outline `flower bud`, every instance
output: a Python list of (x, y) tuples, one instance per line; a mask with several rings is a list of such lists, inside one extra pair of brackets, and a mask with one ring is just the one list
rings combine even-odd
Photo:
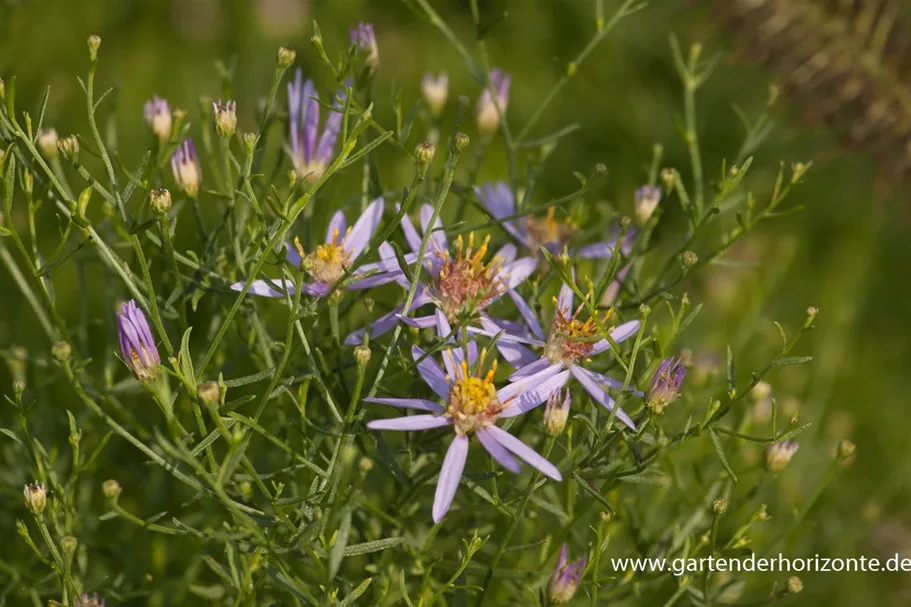
[(151, 100), (145, 103), (144, 108), (144, 113), (145, 119), (152, 133), (163, 143), (169, 140), (172, 134), (173, 122), (172, 113), (169, 105), (167, 101), (155, 95)]
[(366, 474), (373, 470), (375, 465), (373, 460), (366, 456), (362, 456), (358, 463), (359, 468), (362, 474)]
[(581, 581), (587, 561), (586, 556), (573, 563), (568, 563), (568, 550), (567, 545), (563, 544), (555, 571), (552, 576), (548, 589), (548, 597), (554, 605), (563, 605), (569, 602), (575, 594)]
[(448, 97), (448, 77), (445, 72), (435, 77), (432, 73), (426, 73), (423, 78), (421, 86), (423, 95), (432, 115), (437, 116), (441, 113)]
[(718, 517), (723, 515), (727, 511), (728, 505), (727, 501), (723, 498), (719, 498), (714, 500), (711, 504), (711, 509), (714, 516)]
[(38, 146), (46, 157), (51, 158), (56, 157), (58, 152), (57, 148), (58, 138), (56, 130), (51, 128), (44, 130), (44, 129), (39, 132), (38, 139)]
[(797, 576), (792, 576), (787, 579), (786, 585), (786, 590), (788, 594), (796, 594), (800, 593), (803, 589), (803, 583), (801, 579)]
[(256, 145), (258, 141), (258, 136), (254, 133), (245, 133), (243, 136), (243, 140), (245, 151), (247, 155), (252, 155), (255, 150)]
[(97, 593), (90, 595), (86, 593), (82, 593), (75, 603), (75, 607), (105, 607), (105, 601), (101, 599)]
[(488, 84), (479, 97), (476, 113), (476, 120), (478, 131), (484, 136), (490, 136), (499, 129), (501, 114), (505, 115), (508, 105), (511, 76), (495, 67), (490, 73)]
[(659, 187), (650, 185), (645, 185), (636, 190), (635, 197), (635, 213), (637, 221), (640, 225), (645, 225), (652, 216), (660, 201), (661, 197), (661, 191)]
[(856, 450), (856, 446), (851, 440), (845, 439), (840, 441), (838, 445), (837, 454), (840, 459), (847, 459), (854, 455)]
[(21, 380), (15, 380), (12, 385), (14, 393), (17, 397), (21, 397), (24, 392), (25, 388), (25, 381)]
[(90, 35), (87, 40), (87, 45), (88, 45), (90, 61), (95, 62), (97, 59), (97, 53), (101, 43), (101, 38), (96, 35)]
[(218, 135), (223, 138), (230, 138), (235, 134), (237, 120), (236, 113), (236, 101), (230, 101), (222, 102), (220, 99), (218, 102), (213, 102), (214, 117), (215, 129)]
[(456, 151), (460, 152), (464, 150), (470, 143), (470, 138), (464, 133), (457, 133), (454, 138), (454, 144)]
[(545, 406), (544, 417), (544, 426), (547, 433), (551, 436), (557, 437), (561, 435), (565, 428), (568, 418), (571, 402), (570, 391), (566, 388), (565, 395), (561, 398), (560, 390), (555, 390), (549, 397)]
[(358, 367), (362, 368), (368, 364), (370, 360), (372, 355), (371, 351), (369, 347), (364, 345), (358, 345), (354, 350), (354, 356)]
[(684, 270), (687, 270), (693, 267), (698, 261), (698, 256), (692, 251), (685, 251), (681, 256), (681, 264)]
[(799, 443), (788, 441), (786, 440), (779, 443), (775, 443), (769, 446), (766, 453), (766, 467), (769, 472), (777, 473), (785, 469), (799, 448)]
[(186, 139), (183, 143), (179, 145), (171, 160), (173, 177), (179, 188), (185, 193), (192, 198), (196, 198), (199, 192), (202, 176), (201, 168), (192, 139)]
[(433, 144), (426, 142), (422, 142), (417, 145), (415, 152), (417, 164), (420, 166), (425, 167), (433, 160), (436, 150), (435, 146)]
[(150, 205), (154, 213), (161, 215), (168, 213), (172, 206), (172, 200), (170, 192), (165, 188), (161, 188), (159, 189), (155, 189), (150, 192)]
[(602, 162), (597, 162), (594, 168), (594, 173), (597, 175), (603, 175), (607, 173), (608, 169), (606, 164)]
[(43, 513), (46, 508), (47, 502), (47, 492), (45, 487), (41, 482), (37, 482), (26, 484), (23, 491), (26, 505), (28, 509), (32, 514), (39, 515)]
[(78, 159), (79, 153), (79, 144), (78, 139), (73, 135), (57, 140), (57, 146), (58, 150), (63, 157), (74, 164)]
[(215, 382), (204, 382), (199, 385), (197, 393), (199, 400), (209, 407), (214, 407), (216, 408), (220, 406), (222, 396), (220, 386)]
[(161, 365), (160, 356), (153, 336), (145, 316), (134, 300), (122, 304), (116, 318), (121, 353), (123, 360), (133, 373), (137, 380), (144, 382), (152, 381), (157, 375)]
[(76, 550), (78, 546), (78, 542), (77, 538), (71, 535), (66, 536), (62, 537), (60, 542), (62, 551), (68, 555), (73, 554)]
[(656, 371), (648, 396), (648, 408), (656, 415), (662, 414), (667, 406), (679, 396), (681, 386), (686, 374), (686, 370), (678, 359), (670, 358), (662, 361)]
[(286, 69), (292, 65), (296, 58), (296, 51), (281, 46), (277, 53), (277, 64), (280, 69)]
[(122, 490), (121, 487), (117, 481), (112, 479), (108, 479), (102, 483), (102, 491), (105, 498), (112, 500), (118, 498)]
[(665, 188), (668, 192), (672, 191), (675, 185), (675, 177), (673, 169), (667, 168), (663, 168), (660, 173), (660, 178)]
[(61, 340), (53, 344), (51, 351), (53, 358), (60, 362), (65, 362), (70, 358), (72, 351), (71, 347), (69, 343)]
[(366, 64), (371, 71), (375, 71), (379, 64), (379, 53), (373, 25), (369, 23), (362, 22), (350, 30), (350, 36), (351, 44), (356, 46), (358, 49), (366, 54)]

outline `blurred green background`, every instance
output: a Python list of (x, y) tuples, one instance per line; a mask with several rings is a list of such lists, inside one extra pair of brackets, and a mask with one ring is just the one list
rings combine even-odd
[[(773, 319), (795, 329), (810, 304), (821, 309), (816, 331), (801, 346), (801, 353), (817, 357), (810, 367), (771, 378), (779, 399), (814, 425), (784, 483), (797, 493), (821, 475), (839, 438), (850, 438), (858, 444), (858, 456), (811, 513), (799, 543), (786, 546), (790, 556), (890, 556), (897, 551), (911, 557), (911, 518), (908, 507), (911, 464), (908, 382), (911, 337), (909, 208), (905, 183), (885, 177), (876, 160), (862, 150), (844, 151), (828, 130), (805, 126), (800, 117), (814, 109), (785, 95), (772, 111), (777, 127), (754, 161), (756, 194), (767, 196), (779, 162), (816, 161), (788, 205), (803, 205), (803, 212), (769, 222), (732, 253), (734, 259), (757, 262), (753, 268), (712, 268), (690, 287), (708, 307), (690, 333), (696, 356), (720, 356), (727, 342), (756, 355), (741, 368), (757, 368), (777, 341)], [(103, 39), (98, 90), (114, 85), (118, 147), (126, 166), (134, 166), (149, 143), (141, 105), (155, 93), (188, 110), (198, 129), (199, 97), (217, 98), (222, 92), (215, 61), (234, 66), (232, 94), (239, 108), (239, 129), (248, 130), (255, 124), (255, 105), (270, 83), (276, 49), (282, 44), (298, 50), (297, 64), (326, 87), (329, 83), (309, 42), (312, 18), (318, 18), (328, 50), (346, 44), (348, 27), (358, 20), (374, 21), (381, 54), (380, 83), (375, 91), (379, 123), (392, 124), (389, 82), (404, 87), (408, 104), (419, 96), (419, 79), (426, 70), (450, 72), (450, 95), (476, 97), (480, 87), (439, 33), (397, 0), (0, 0), (0, 76), (16, 76), (19, 107), (36, 107), (46, 84), (52, 86), (46, 121), (62, 134), (87, 131), (83, 98), (76, 78), (87, 70), (86, 36), (97, 33)], [(752, 117), (762, 110), (775, 74), (742, 57), (738, 33), (724, 26), (715, 2), (690, 3), (655, 0), (645, 9), (623, 20), (582, 66), (537, 128), (541, 136), (574, 121), (582, 128), (558, 144), (537, 187), (539, 199), (562, 196), (574, 187), (573, 171), (589, 172), (595, 162), (605, 162), (611, 171), (599, 194), (631, 214), (633, 190), (644, 181), (654, 142), (665, 145), (665, 165), (687, 170), (687, 157), (676, 127), (682, 104), (681, 87), (671, 60), (669, 36), (675, 33), (684, 47), (701, 40), (706, 55), (720, 54), (718, 69), (700, 94), (697, 111), (708, 179), (715, 180), (723, 159), (735, 156), (744, 132), (732, 108), (736, 104)], [(593, 0), (504, 0), (480, 3), (486, 20), (508, 10), (486, 42), (493, 62), (514, 74), (509, 123), (520, 126), (594, 32)], [(911, 579), (905, 574), (802, 574), (806, 589), (797, 602), (809, 605), (907, 605), (911, 599)], [(0, 347), (45, 352), (49, 346), (5, 268), (0, 267)], [(470, 42), (473, 32), (466, 0), (432, 1), (462, 39)], [(76, 322), (79, 306), (69, 277), (55, 277), (58, 299)], [(23, 478), (4, 478), (2, 503), (19, 505)], [(482, 177), (506, 176), (504, 156), (493, 151), (482, 169)], [(404, 184), (410, 166), (405, 161), (387, 166), (387, 183)], [(53, 247), (53, 224), (39, 226)], [(12, 375), (0, 368), (0, 385), (8, 386)], [(610, 0), (604, 3), (608, 15), (620, 3)], [(2, 410), (0, 420), (6, 426), (11, 413)]]

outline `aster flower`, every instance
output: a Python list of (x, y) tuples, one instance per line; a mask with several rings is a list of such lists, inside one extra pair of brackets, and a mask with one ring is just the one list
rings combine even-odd
[(192, 140), (188, 138), (183, 141), (172, 156), (171, 163), (174, 180), (178, 187), (191, 198), (195, 198), (198, 194), (202, 177), (202, 172), (200, 163)]
[(769, 446), (766, 455), (766, 468), (771, 472), (779, 472), (783, 470), (787, 467), (799, 448), (799, 443), (786, 440)]
[(367, 54), (367, 64), (372, 69), (376, 69), (379, 64), (379, 54), (373, 26), (371, 23), (362, 22), (350, 30), (350, 34), (351, 44), (356, 46)]
[(299, 67), (293, 81), (288, 83), (288, 102), (291, 155), (296, 172), (309, 183), (315, 182), (323, 175), (333, 156), (333, 151), (342, 123), (342, 114), (338, 109), (330, 111), (321, 133), (319, 128), (320, 116), (319, 96), (311, 79), (303, 80), (302, 71)]
[(236, 108), (236, 102), (230, 100), (224, 102), (220, 100), (213, 103), (214, 121), (215, 129), (219, 136), (226, 138), (233, 136), (235, 132), (237, 123)]
[[(485, 372), (486, 350), (479, 354), (476, 343), (470, 342), (465, 349), (458, 347), (445, 350), (441, 354), (445, 370), (416, 345), (411, 349), (420, 376), (444, 404), (422, 398), (365, 398), (367, 402), (420, 410), (423, 414), (367, 422), (367, 427), (374, 430), (421, 430), (451, 426), (455, 434), (444, 459), (437, 485), (432, 511), (433, 521), (438, 523), (450, 508), (464, 470), (470, 437), (475, 435), (487, 452), (501, 465), (516, 474), (520, 469), (518, 458), (550, 478), (561, 482), (562, 476), (556, 467), (521, 441), (495, 424), (499, 419), (512, 417), (540, 404), (566, 379), (560, 375), (533, 375), (497, 390), (493, 382), (497, 366), (496, 360)], [(444, 315), (437, 310), (435, 321), (440, 335), (451, 335), (451, 329)]]
[[(330, 221), (324, 244), (319, 245), (310, 253), (305, 253), (298, 240), (285, 244), (286, 261), (292, 265), (305, 268), (313, 281), (302, 286), (307, 294), (318, 297), (325, 297), (336, 282), (342, 278), (370, 242), (381, 220), (383, 211), (383, 198), (378, 198), (371, 203), (353, 226), (346, 229), (346, 219), (343, 211), (336, 211)], [(352, 273), (356, 280), (344, 286), (349, 290), (361, 290), (394, 281), (402, 274), (395, 259), (386, 258), (376, 263), (360, 265)], [(290, 296), (294, 294), (296, 288), (292, 280), (282, 279), (278, 280), (254, 280), (248, 292), (265, 297), (283, 297), (286, 291)], [(242, 281), (230, 285), (233, 290), (242, 291), (246, 283)], [(273, 285), (280, 286), (282, 290), (276, 290)]]
[(573, 563), (568, 562), (568, 549), (565, 543), (561, 547), (559, 559), (548, 588), (548, 597), (555, 605), (562, 605), (569, 602), (575, 594), (581, 581), (588, 558), (584, 557)]
[[(568, 285), (563, 285), (555, 304), (556, 308), (551, 322), (549, 334), (545, 336), (541, 325), (526, 302), (517, 297), (513, 298), (527, 326), (527, 330), (521, 325), (482, 318), (483, 330), (478, 332), (493, 337), (502, 332), (496, 344), (502, 356), (517, 369), (509, 378), (514, 381), (542, 373), (558, 374), (566, 368), (595, 401), (612, 411), (616, 403), (603, 386), (621, 390), (624, 383), (599, 373), (586, 369), (582, 365), (592, 357), (609, 349), (610, 344), (606, 338), (598, 339), (598, 326), (592, 318), (582, 322), (579, 317), (584, 306), (580, 306), (573, 311), (574, 293)], [(637, 319), (612, 328), (609, 334), (617, 344), (637, 333), (640, 324)], [(616, 416), (631, 429), (636, 430), (634, 422), (622, 409), (618, 409)], [(541, 356), (528, 348), (525, 344), (542, 348)], [(602, 324), (606, 323), (610, 313), (604, 317)]]
[(644, 185), (636, 190), (635, 195), (635, 210), (636, 218), (640, 225), (646, 224), (654, 212), (661, 198), (661, 190), (658, 186), (648, 185)]
[(116, 315), (118, 330), (118, 336), (122, 358), (138, 380), (143, 381), (148, 381), (156, 377), (160, 366), (160, 357), (151, 330), (144, 314), (133, 299), (122, 304), (120, 310)]
[[(529, 257), (516, 259), (516, 247), (512, 245), (503, 246), (491, 259), (487, 259), (489, 237), (478, 243), (471, 233), (466, 240), (460, 235), (451, 248), (438, 217), (433, 227), (428, 227), (434, 209), (425, 203), (420, 212), (422, 231), (432, 230), (428, 253), (425, 259), (430, 276), (428, 284), (419, 283), (411, 309), (415, 309), (427, 304), (433, 304), (451, 321), (462, 316), (475, 316), (509, 291), (513, 299), (524, 301), (513, 290), (534, 272), (537, 262)], [(402, 316), (403, 308), (399, 307), (376, 321), (370, 328), (372, 336), (376, 337), (392, 329), (400, 321), (415, 327), (426, 328), (435, 325), (435, 315), (412, 318)], [(409, 218), (405, 215), (400, 223), (412, 253), (411, 259), (416, 258), (422, 239)], [(360, 343), (366, 330), (362, 329), (349, 335), (344, 342), (349, 345)], [(402, 275), (397, 280), (404, 288), (411, 286)], [(392, 255), (381, 251), (381, 255)]]
[(654, 376), (648, 396), (648, 407), (653, 413), (661, 414), (667, 406), (677, 398), (684, 378), (686, 374), (686, 370), (679, 359), (664, 359), (660, 364)]
[(511, 79), (510, 75), (497, 68), (493, 68), (489, 75), (488, 85), (481, 94), (477, 103), (476, 118), (478, 129), (483, 135), (491, 135), (500, 127), (500, 113), (505, 114), (508, 104)]
[(172, 130), (172, 117), (171, 110), (167, 101), (155, 95), (151, 100), (145, 103), (144, 108), (145, 119), (148, 124), (151, 131), (161, 142), (165, 142), (170, 138)]
[(438, 76), (428, 72), (423, 77), (421, 85), (422, 93), (431, 111), (434, 116), (439, 115), (443, 108), (448, 97), (448, 76), (445, 72), (441, 72)]

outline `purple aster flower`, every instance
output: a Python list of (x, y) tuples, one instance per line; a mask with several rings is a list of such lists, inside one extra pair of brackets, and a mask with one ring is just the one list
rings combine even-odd
[(202, 171), (193, 141), (188, 138), (183, 141), (172, 156), (171, 163), (174, 179), (178, 187), (185, 193), (192, 198), (197, 197), (202, 177)]
[[(492, 337), (502, 332), (496, 344), (502, 356), (518, 370), (509, 377), (514, 381), (548, 371), (553, 375), (567, 368), (571, 374), (594, 400), (612, 412), (616, 403), (603, 386), (621, 390), (624, 383), (580, 366), (592, 357), (609, 349), (610, 345), (607, 339), (597, 339), (598, 328), (593, 319), (582, 321), (578, 318), (584, 306), (580, 306), (573, 312), (574, 295), (570, 287), (564, 284), (555, 303), (556, 307), (550, 327), (549, 335), (545, 336), (541, 325), (526, 302), (518, 298), (512, 297), (527, 326), (527, 330), (521, 325), (482, 318), (483, 330), (478, 332)], [(637, 319), (622, 324), (610, 330), (610, 336), (617, 344), (636, 334), (640, 325)], [(618, 409), (617, 417), (630, 428), (635, 430), (635, 423), (622, 409)], [(542, 347), (542, 354), (537, 354), (523, 344)]]
[(555, 605), (562, 605), (568, 603), (574, 596), (581, 581), (588, 558), (584, 557), (573, 563), (568, 562), (568, 549), (565, 543), (561, 547), (559, 559), (548, 588), (548, 597)]
[(373, 24), (362, 22), (350, 30), (350, 34), (351, 44), (356, 46), (367, 54), (367, 63), (371, 69), (376, 69), (379, 64), (379, 55), (377, 42), (375, 36)]
[(679, 359), (664, 359), (660, 364), (654, 376), (648, 397), (648, 405), (654, 414), (661, 414), (667, 406), (677, 398), (683, 381), (686, 374), (686, 370)]
[[(346, 229), (346, 219), (343, 211), (337, 211), (331, 218), (324, 244), (319, 245), (309, 254), (305, 253), (298, 240), (285, 244), (286, 261), (292, 265), (305, 268), (313, 281), (303, 285), (304, 292), (317, 297), (325, 297), (334, 284), (341, 279), (370, 242), (381, 220), (383, 212), (383, 198), (377, 198), (367, 208), (351, 228)], [(361, 265), (352, 271), (355, 281), (345, 285), (347, 290), (361, 290), (394, 281), (403, 274), (394, 258), (383, 258), (380, 262)], [(289, 295), (294, 295), (295, 287), (293, 281), (282, 279), (278, 280), (254, 280), (248, 292), (265, 297), (283, 297), (286, 291)], [(231, 285), (232, 290), (242, 291), (246, 282), (238, 282)], [(276, 290), (273, 285), (280, 286), (282, 291)]]
[[(425, 259), (430, 276), (429, 284), (419, 284), (411, 309), (432, 303), (451, 321), (461, 316), (475, 316), (508, 292), (514, 300), (525, 301), (513, 290), (534, 272), (537, 263), (532, 257), (516, 258), (516, 247), (512, 245), (503, 246), (491, 259), (487, 260), (489, 236), (478, 245), (471, 233), (466, 242), (460, 235), (451, 249), (439, 218), (432, 228), (428, 227), (434, 209), (425, 203), (420, 211), (422, 231), (433, 230), (429, 242), (430, 249)], [(412, 318), (402, 316), (403, 308), (399, 307), (376, 321), (370, 328), (372, 336), (376, 337), (390, 330), (400, 321), (415, 327), (426, 328), (435, 325), (435, 315)], [(405, 261), (413, 261), (420, 248), (421, 237), (409, 218), (404, 216), (401, 223), (406, 239), (413, 253)], [(349, 345), (361, 343), (364, 333), (362, 329), (349, 335), (344, 342)], [(402, 275), (398, 282), (407, 288), (409, 284)]]
[(443, 108), (448, 97), (448, 76), (445, 72), (441, 72), (438, 76), (428, 72), (423, 77), (421, 85), (423, 96), (434, 116), (439, 115)]
[(786, 440), (769, 446), (766, 455), (766, 468), (771, 472), (779, 472), (783, 470), (787, 467), (799, 448), (799, 443)]
[(343, 116), (338, 108), (330, 111), (321, 134), (319, 129), (320, 115), (319, 96), (311, 79), (303, 80), (302, 71), (299, 67), (293, 81), (288, 83), (288, 100), (289, 122), (292, 160), (296, 171), (307, 183), (313, 183), (322, 176), (332, 159), (334, 146), (340, 132)]
[(497, 131), (500, 125), (500, 117), (501, 113), (505, 115), (508, 106), (511, 78), (509, 74), (495, 67), (489, 74), (488, 86), (482, 92), (477, 103), (476, 118), (478, 129), (483, 135), (490, 135)]
[(650, 185), (645, 185), (636, 190), (635, 195), (635, 210), (636, 218), (640, 225), (645, 225), (651, 217), (661, 199), (661, 190), (658, 186)]
[[(520, 469), (518, 458), (550, 478), (561, 482), (562, 476), (556, 467), (521, 441), (495, 424), (499, 419), (512, 417), (540, 404), (564, 381), (566, 373), (532, 375), (497, 390), (494, 385), (496, 360), (485, 373), (485, 350), (479, 354), (476, 342), (470, 342), (465, 349), (457, 347), (441, 352), (445, 370), (417, 346), (412, 346), (412, 354), (421, 377), (443, 403), (421, 398), (365, 398), (367, 402), (420, 410), (423, 414), (372, 421), (366, 425), (373, 430), (421, 430), (451, 426), (456, 434), (445, 455), (437, 485), (432, 512), (433, 520), (438, 523), (450, 508), (464, 470), (470, 436), (475, 435), (481, 444), (498, 463), (512, 472), (518, 473)], [(440, 335), (450, 335), (452, 331), (444, 315), (438, 310), (434, 318)], [(477, 365), (476, 373), (469, 371)]]
[(166, 141), (170, 138), (172, 130), (172, 117), (171, 110), (167, 101), (155, 95), (151, 100), (145, 103), (144, 108), (145, 119), (154, 135), (162, 142)]
[(138, 380), (143, 381), (148, 381), (156, 377), (160, 366), (160, 357), (151, 330), (144, 314), (136, 304), (135, 299), (122, 304), (120, 310), (116, 315), (116, 319), (118, 327), (118, 336), (122, 358)]

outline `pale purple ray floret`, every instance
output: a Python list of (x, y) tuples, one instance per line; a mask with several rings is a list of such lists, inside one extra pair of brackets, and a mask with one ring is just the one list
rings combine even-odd
[[(480, 202), (496, 220), (502, 220), (502, 227), (520, 243), (537, 255), (543, 246), (553, 255), (563, 253), (575, 231), (574, 226), (558, 221), (555, 217), (555, 207), (549, 207), (545, 217), (536, 217), (529, 215), (518, 218), (513, 217), (518, 211), (514, 194), (505, 182), (500, 181), (475, 187), (475, 192)], [(617, 237), (615, 236), (606, 240), (582, 247), (569, 253), (572, 257), (602, 259), (611, 257), (616, 246)], [(632, 243), (628, 236), (622, 247), (624, 254), (628, 254)]]
[[(324, 244), (317, 245), (314, 251), (308, 254), (304, 252), (297, 241), (285, 244), (286, 261), (292, 265), (304, 267), (313, 280), (302, 285), (305, 293), (318, 297), (325, 297), (335, 283), (341, 279), (363, 252), (372, 239), (383, 215), (383, 198), (377, 198), (367, 208), (352, 227), (346, 229), (346, 219), (343, 211), (336, 211), (331, 218)], [(402, 273), (395, 259), (386, 258), (378, 262), (360, 265), (349, 271), (354, 280), (344, 285), (347, 290), (361, 290), (388, 283), (398, 279)], [(253, 280), (248, 292), (257, 295), (267, 297), (282, 297), (287, 293), (292, 296), (296, 290), (293, 281), (286, 279), (271, 280)], [(246, 281), (231, 284), (231, 288), (236, 291), (243, 291)]]
[[(538, 263), (531, 257), (517, 258), (517, 248), (510, 244), (502, 247), (490, 260), (486, 259), (489, 237), (479, 243), (475, 242), (474, 235), (470, 234), (466, 242), (460, 234), (453, 246), (449, 242), (438, 217), (431, 228), (430, 224), (434, 209), (426, 203), (420, 210), (421, 227), (424, 233), (430, 230), (428, 247), (423, 261), (430, 275), (427, 283), (419, 283), (410, 310), (432, 303), (451, 321), (463, 315), (471, 316), (481, 312), (508, 292), (513, 299), (524, 300), (513, 290), (529, 277)], [(384, 334), (401, 322), (417, 327), (426, 328), (435, 325), (435, 315), (411, 318), (404, 314), (401, 306), (379, 319), (370, 326), (371, 336), (375, 337)], [(412, 264), (420, 249), (422, 238), (409, 218), (405, 216), (400, 223), (412, 254), (405, 259)], [(355, 346), (362, 341), (365, 328), (348, 335), (344, 343)], [(390, 248), (380, 250), (381, 256), (393, 263), (394, 255)], [(406, 288), (411, 286), (402, 275), (397, 281)]]
[(138, 380), (147, 381), (153, 379), (157, 374), (160, 367), (160, 357), (151, 330), (144, 314), (133, 299), (122, 304), (116, 315), (119, 342), (122, 358)]
[(340, 131), (343, 118), (338, 105), (329, 112), (321, 132), (320, 129), (320, 111), (319, 96), (311, 79), (303, 80), (302, 70), (298, 67), (294, 80), (288, 83), (288, 104), (291, 153), (293, 164), (299, 176), (309, 183), (316, 181), (324, 174), (333, 157), (334, 147)]
[(379, 52), (373, 25), (372, 23), (361, 22), (355, 27), (350, 29), (350, 39), (352, 44), (356, 46), (362, 51), (366, 53), (368, 64), (375, 68), (379, 63)]
[[(422, 414), (370, 421), (366, 427), (375, 430), (421, 430), (452, 426), (455, 436), (445, 455), (436, 489), (432, 512), (433, 520), (438, 523), (450, 508), (465, 467), (470, 436), (475, 435), (487, 452), (501, 465), (512, 472), (519, 473), (520, 459), (551, 479), (561, 481), (563, 476), (555, 466), (520, 440), (496, 425), (498, 419), (513, 417), (544, 402), (550, 394), (566, 381), (567, 372), (530, 375), (497, 390), (494, 385), (496, 361), (485, 371), (485, 350), (478, 354), (477, 346), (472, 340), (464, 350), (461, 346), (442, 351), (443, 368), (418, 346), (412, 346), (412, 354), (420, 376), (442, 402), (420, 398), (365, 398), (367, 402), (419, 410)], [(452, 337), (452, 330), (445, 316), (438, 310), (434, 317), (438, 333), (444, 337)]]
[[(490, 336), (500, 335), (496, 344), (502, 356), (517, 369), (509, 378), (514, 381), (526, 377), (548, 373), (555, 374), (567, 369), (595, 401), (612, 411), (616, 402), (608, 393), (604, 386), (619, 390), (624, 386), (622, 382), (583, 367), (582, 363), (610, 348), (610, 344), (606, 338), (597, 339), (599, 327), (591, 318), (583, 322), (578, 319), (582, 306), (573, 311), (574, 291), (567, 285), (562, 286), (559, 296), (555, 301), (556, 307), (548, 335), (544, 333), (542, 326), (527, 303), (517, 298), (515, 302), (528, 328), (515, 323), (506, 323), (487, 318), (482, 319), (483, 331), (478, 332)], [(639, 320), (632, 320), (615, 327), (608, 332), (615, 343), (619, 343), (636, 334), (640, 325)], [(618, 409), (616, 416), (631, 429), (635, 430), (635, 423), (622, 409)], [(542, 347), (540, 355), (526, 345)]]

